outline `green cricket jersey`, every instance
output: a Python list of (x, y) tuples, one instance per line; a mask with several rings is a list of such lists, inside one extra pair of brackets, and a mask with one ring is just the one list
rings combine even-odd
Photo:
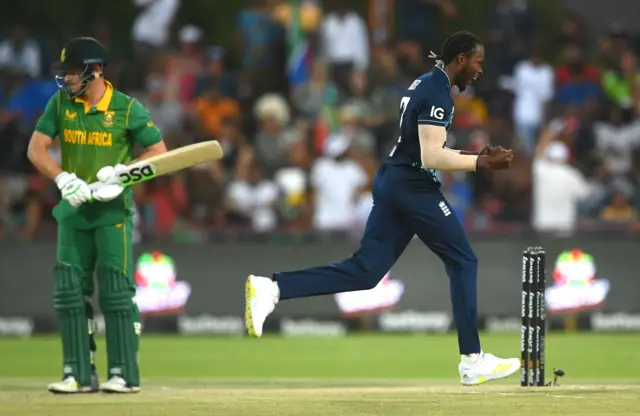
[[(62, 157), (61, 166), (63, 170), (75, 174), (88, 183), (97, 181), (96, 174), (102, 167), (130, 163), (133, 158), (134, 145), (137, 143), (143, 147), (151, 146), (161, 141), (161, 134), (150, 118), (149, 112), (136, 100), (116, 90), (107, 80), (107, 90), (95, 107), (91, 107), (81, 98), (72, 99), (61, 92), (56, 93), (49, 101), (36, 126), (37, 131), (54, 139), (59, 137)], [(120, 223), (127, 217), (133, 214), (132, 193), (128, 187), (119, 197), (111, 201), (87, 203), (81, 206), (75, 214), (64, 220), (64, 224), (76, 228), (89, 228)]]

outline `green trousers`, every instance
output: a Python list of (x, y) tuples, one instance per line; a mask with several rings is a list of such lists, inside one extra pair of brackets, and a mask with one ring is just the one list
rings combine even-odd
[(54, 302), (61, 328), (64, 359), (64, 376), (74, 376), (81, 385), (87, 385), (95, 368), (94, 355), (96, 350), (94, 313), (91, 299), (94, 295), (96, 284), (100, 308), (105, 320), (108, 363), (108, 377), (119, 376), (132, 385), (139, 385), (138, 355), (139, 337), (141, 328), (139, 312), (134, 300), (135, 288), (133, 277), (132, 218), (121, 223), (89, 229), (78, 229), (65, 226), (58, 226), (57, 264), (54, 270)]

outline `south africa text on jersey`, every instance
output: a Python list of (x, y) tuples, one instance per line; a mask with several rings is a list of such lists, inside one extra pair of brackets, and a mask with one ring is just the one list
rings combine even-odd
[(75, 130), (65, 129), (63, 132), (64, 138), (64, 142), (69, 144), (94, 146), (105, 147), (112, 147), (112, 134), (104, 132), (88, 132), (81, 130)]

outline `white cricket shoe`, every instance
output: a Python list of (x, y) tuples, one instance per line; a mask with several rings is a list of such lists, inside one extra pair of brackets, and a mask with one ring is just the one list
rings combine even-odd
[(517, 358), (503, 359), (490, 354), (481, 352), (480, 354), (473, 354), (473, 357), (467, 356), (462, 357), (461, 363), (459, 365), (459, 371), (462, 384), (467, 386), (478, 385), (493, 380), (505, 378), (517, 372), (520, 368), (520, 360)]
[(138, 386), (132, 386), (127, 383), (124, 379), (118, 376), (113, 376), (107, 382), (100, 384), (100, 390), (105, 393), (120, 393), (124, 394), (129, 393), (137, 393), (141, 391), (141, 388)]
[(276, 282), (269, 278), (251, 275), (247, 279), (245, 287), (245, 325), (250, 336), (254, 338), (262, 337), (263, 325), (267, 317), (274, 309), (279, 300), (279, 290)]
[(54, 394), (66, 394), (87, 393), (96, 392), (97, 388), (94, 386), (81, 386), (76, 380), (73, 376), (68, 376), (61, 381), (52, 383), (48, 385), (48, 391)]

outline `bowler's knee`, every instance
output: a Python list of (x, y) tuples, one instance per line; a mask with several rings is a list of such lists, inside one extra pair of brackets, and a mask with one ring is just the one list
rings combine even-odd
[(459, 271), (464, 273), (471, 272), (476, 273), (478, 266), (478, 259), (474, 252), (470, 250), (458, 253), (450, 258), (448, 262), (448, 266), (453, 268)]
[(357, 256), (351, 258), (357, 272), (357, 276), (361, 290), (368, 290), (376, 287), (388, 271), (390, 267), (386, 267), (386, 263), (372, 258), (364, 258)]

